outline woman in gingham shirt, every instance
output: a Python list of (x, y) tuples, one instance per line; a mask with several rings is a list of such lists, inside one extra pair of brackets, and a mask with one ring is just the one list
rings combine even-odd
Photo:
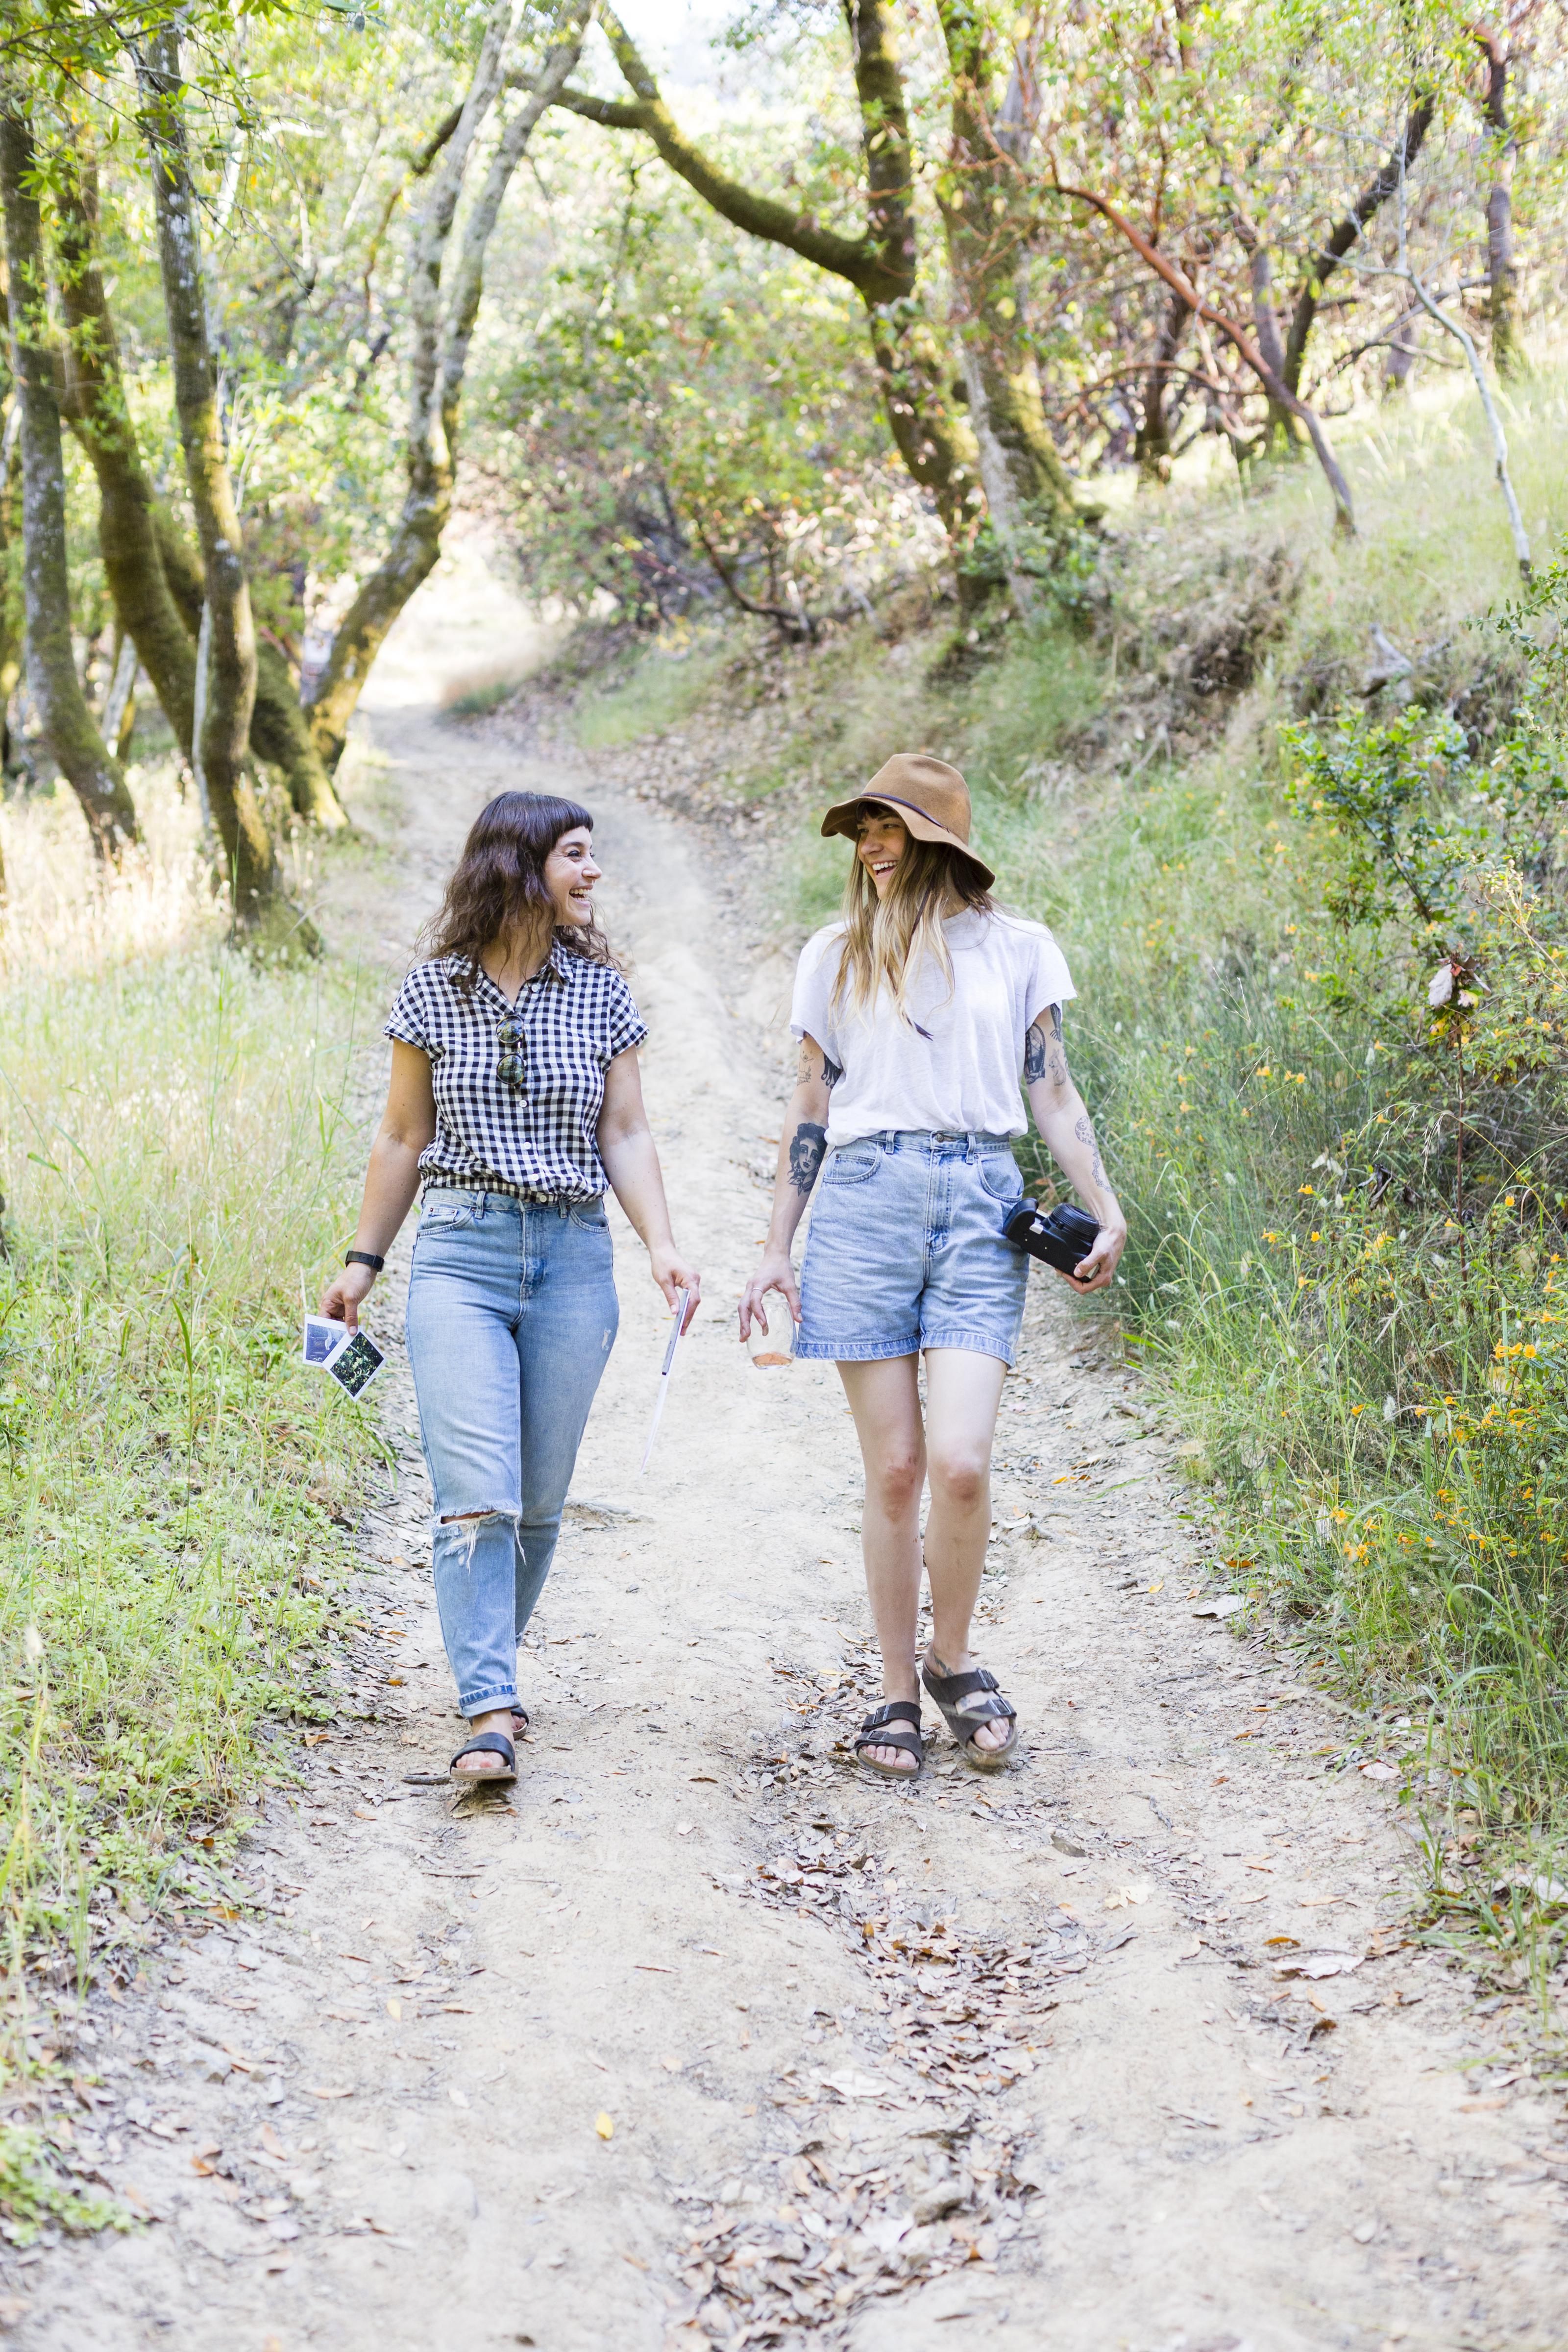
[(355, 1244), (321, 1310), (353, 1326), (423, 1180), (425, 1190), (408, 1293), (406, 1334), (435, 1505), (434, 1575), (444, 1639), (472, 1738), (452, 1761), (454, 1779), (515, 1779), (517, 1647), (549, 1570), (582, 1432), (618, 1326), (605, 1193), (608, 1183), (648, 1250), (654, 1279), (672, 1306), (683, 1288), (694, 1312), (700, 1279), (676, 1250), (635, 1053), (647, 1032), (593, 914), (592, 819), (584, 808), (558, 797), (510, 792), (495, 798), (475, 822), (433, 928), (432, 954), (404, 981), (386, 1024), (394, 1060), (386, 1111), (372, 1150)]

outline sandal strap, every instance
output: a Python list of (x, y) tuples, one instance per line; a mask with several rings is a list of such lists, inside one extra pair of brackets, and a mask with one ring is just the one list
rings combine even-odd
[(886, 1704), (867, 1716), (852, 1745), (857, 1753), (868, 1747), (889, 1748), (923, 1762), (925, 1748), (918, 1702), (895, 1701)]
[(986, 1669), (974, 1669), (950, 1675), (936, 1675), (929, 1665), (922, 1664), (921, 1676), (927, 1689), (939, 1704), (952, 1704), (976, 1691), (996, 1692), (1000, 1688), (995, 1676)]
[(906, 1722), (919, 1730), (921, 1717), (919, 1701), (895, 1701), (887, 1703), (867, 1716), (861, 1727), (862, 1731), (874, 1729), (893, 1722)]
[(463, 1757), (482, 1753), (489, 1753), (499, 1755), (509, 1768), (515, 1769), (515, 1750), (512, 1743), (507, 1737), (497, 1732), (489, 1732), (474, 1738), (450, 1759), (449, 1769)]
[(951, 1725), (954, 1717), (976, 1728), (989, 1721), (1016, 1719), (1016, 1709), (1001, 1693), (997, 1679), (986, 1669), (976, 1669), (949, 1676), (937, 1675), (922, 1665), (922, 1681)]

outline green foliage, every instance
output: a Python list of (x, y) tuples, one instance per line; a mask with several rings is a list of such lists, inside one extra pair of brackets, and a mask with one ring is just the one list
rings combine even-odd
[(1362, 712), (1342, 711), (1327, 734), (1307, 725), (1283, 730), (1286, 750), (1300, 764), (1287, 792), (1288, 804), (1315, 825), (1324, 880), (1324, 906), (1340, 923), (1380, 925), (1413, 912), (1434, 933), (1456, 907), (1456, 886), (1466, 871), (1470, 841), (1455, 830), (1451, 814), (1443, 804), (1444, 786), (1466, 757), (1465, 736), (1457, 723), (1413, 706), (1385, 724), (1369, 723)]
[(604, 200), (539, 289), (533, 336), (492, 371), (484, 401), (484, 441), (531, 584), (580, 604), (597, 587), (638, 618), (668, 616), (738, 596), (781, 613), (861, 607), (890, 572), (919, 559), (931, 536), (917, 496), (893, 463), (869, 378), (858, 304), (851, 291), (779, 251), (721, 231), (688, 192), (665, 186), (650, 196), (637, 173), (609, 184)]
[(60, 2169), (60, 2159), (45, 2133), (34, 2127), (0, 2123), (0, 2232), (15, 2248), (31, 2247), (48, 2226), (75, 2234), (92, 2234), (108, 2228), (124, 2231), (133, 2227), (132, 2216), (114, 2200), (75, 2188)]
[(297, 1362), (296, 1318), (348, 1218), (356, 1153), (345, 1097), (357, 1020), (352, 981), (254, 969), (223, 950), (186, 859), (115, 886), (102, 900), (73, 887), (69, 855), (50, 841), (51, 811), (42, 807), (7, 827), (12, 901), (0, 997), (0, 1076), (9, 1103), (3, 1162), (6, 1255), (0, 1266), (0, 1649), (6, 1697), (0, 1712), (0, 1934), (13, 1971), (41, 1948), (64, 1946), (84, 1969), (124, 1903), (212, 1898), (244, 1802), (277, 1770), (270, 1725), (321, 1712), (332, 1583), (347, 1559), (331, 1518), (370, 1441), (369, 1423)]

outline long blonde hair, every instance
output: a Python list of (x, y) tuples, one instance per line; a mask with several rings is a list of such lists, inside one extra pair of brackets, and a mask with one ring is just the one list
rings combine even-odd
[(942, 926), (944, 916), (961, 908), (989, 915), (994, 909), (991, 895), (968, 860), (944, 845), (921, 841), (906, 831), (907, 838), (885, 898), (879, 898), (874, 881), (858, 854), (853, 862), (844, 901), (845, 933), (832, 1000), (835, 1010), (846, 1000), (855, 1012), (869, 1012), (885, 985), (900, 1019), (925, 1035), (908, 1002), (909, 990), (929, 957), (938, 966), (951, 992), (953, 976), (951, 958)]

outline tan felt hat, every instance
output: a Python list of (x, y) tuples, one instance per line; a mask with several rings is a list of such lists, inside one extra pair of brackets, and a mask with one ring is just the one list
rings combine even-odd
[(987, 889), (994, 884), (995, 875), (969, 845), (971, 803), (966, 782), (959, 770), (928, 753), (895, 753), (879, 770), (859, 794), (829, 809), (822, 823), (823, 835), (854, 835), (864, 806), (872, 802), (895, 811), (914, 838), (944, 845), (960, 853), (976, 871)]

